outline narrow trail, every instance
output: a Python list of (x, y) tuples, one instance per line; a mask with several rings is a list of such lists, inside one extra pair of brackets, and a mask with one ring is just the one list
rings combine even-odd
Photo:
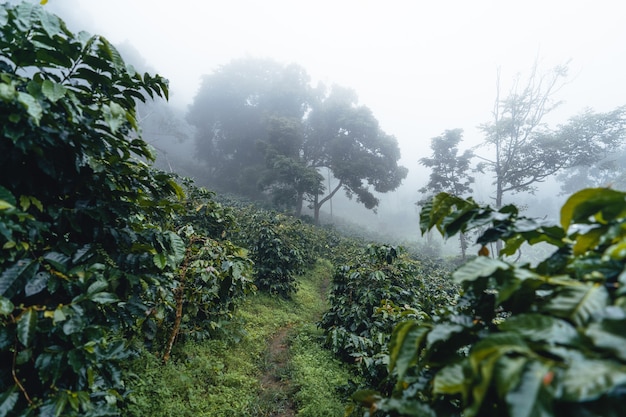
[(294, 417), (297, 411), (295, 405), (291, 399), (294, 389), (288, 374), (289, 361), (290, 359), (288, 343), (289, 332), (293, 329), (290, 325), (282, 328), (269, 340), (266, 354), (265, 363), (266, 369), (260, 380), (261, 386), (261, 397), (277, 406), (268, 416), (275, 417)]
[[(296, 389), (293, 384), (289, 376), (290, 357), (289, 346), (289, 337), (292, 331), (298, 331), (294, 326), (290, 324), (279, 329), (268, 342), (264, 364), (265, 371), (260, 378), (260, 383), (261, 387), (260, 398), (270, 403), (275, 404), (275, 409), (266, 414), (269, 417), (295, 417), (297, 414), (297, 408), (292, 399), (294, 393)], [(327, 296), (327, 290), (331, 280), (327, 277), (321, 284), (319, 288), (319, 295), (322, 300), (326, 300)], [(321, 313), (316, 313), (312, 318), (316, 320), (320, 318)]]

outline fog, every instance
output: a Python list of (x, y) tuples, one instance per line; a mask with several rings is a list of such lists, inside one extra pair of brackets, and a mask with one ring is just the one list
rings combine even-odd
[[(556, 125), (587, 108), (602, 112), (626, 104), (626, 31), (621, 1), (475, 1), (459, 0), (435, 2), (350, 0), (309, 2), (289, 0), (175, 1), (149, 0), (49, 0), (46, 8), (64, 19), (73, 31), (83, 30), (103, 35), (122, 49), (135, 49), (146, 67), (169, 79), (172, 112), (183, 115), (198, 91), (203, 76), (234, 59), (248, 56), (270, 58), (282, 63), (296, 63), (306, 69), (312, 80), (352, 88), (358, 95), (360, 103), (370, 108), (384, 131), (397, 137), (402, 153), (401, 164), (409, 169), (408, 176), (396, 191), (380, 196), (382, 200), (376, 214), (338, 195), (333, 199), (332, 216), (346, 218), (376, 229), (400, 231), (406, 236), (418, 235), (418, 210), (414, 203), (421, 197), (417, 190), (426, 183), (429, 172), (417, 162), (430, 154), (430, 139), (449, 129), (462, 128), (464, 133), (463, 149), (481, 143), (483, 137), (477, 126), (490, 120), (496, 92), (496, 77), (499, 70), (504, 91), (517, 74), (527, 74), (536, 61), (541, 72), (563, 63), (570, 67), (567, 82), (555, 96), (564, 103), (545, 119), (551, 125)], [(507, 195), (508, 201), (524, 204), (533, 216), (554, 216), (559, 203), (554, 199), (558, 192), (554, 181), (549, 181), (536, 195)], [(491, 178), (478, 177), (474, 188), (477, 201), (491, 203)], [(192, 139), (184, 140), (184, 133), (169, 150), (169, 158), (184, 158), (186, 152), (193, 153)], [(168, 146), (152, 136), (155, 146)], [(331, 207), (323, 207), (328, 216)]]

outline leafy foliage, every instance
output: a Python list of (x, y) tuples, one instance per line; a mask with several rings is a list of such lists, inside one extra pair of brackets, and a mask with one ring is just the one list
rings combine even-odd
[(447, 303), (454, 298), (454, 292), (450, 293), (443, 291), (435, 295), (426, 291), (419, 264), (406, 256), (399, 247), (370, 244), (361, 256), (348, 265), (338, 267), (334, 276), (329, 300), (331, 305), (329, 309), (323, 316), (319, 324), (326, 332), (326, 345), (344, 361), (357, 364), (361, 374), (368, 383), (380, 384), (383, 390), (388, 384), (386, 366), (388, 362), (387, 345), (394, 325), (400, 321), (410, 318), (427, 317), (437, 309), (440, 304)]
[[(292, 65), (284, 66), (270, 60), (252, 59), (234, 60), (206, 78), (188, 113), (188, 119), (197, 129), (196, 142), (199, 159), (207, 163), (208, 179), (214, 187), (258, 200), (263, 199), (268, 192), (277, 206), (292, 209), (298, 217), (306, 200), (313, 209), (315, 221), (319, 221), (319, 210), (338, 190), (343, 189), (349, 197), (356, 196), (358, 201), (370, 209), (376, 208), (379, 202), (373, 191), (384, 193), (396, 189), (407, 174), (406, 168), (399, 166), (400, 152), (396, 139), (382, 131), (371, 110), (359, 104), (355, 92), (336, 87), (327, 92), (324, 88), (311, 88), (309, 77), (301, 66)], [(337, 187), (325, 193), (324, 178), (319, 171), (325, 167), (338, 181)]]
[[(245, 275), (249, 264), (242, 249), (198, 233), (223, 234), (228, 219), (209, 198), (197, 205), (188, 198), (173, 176), (151, 169), (153, 156), (147, 144), (137, 136), (136, 101), (154, 97), (167, 97), (167, 81), (159, 76), (141, 75), (125, 64), (116, 50), (104, 37), (71, 33), (59, 18), (28, 2), (15, 6), (0, 6), (0, 248), (0, 416), (55, 415), (119, 415), (118, 405), (124, 398), (127, 388), (118, 364), (133, 355), (135, 341), (154, 341), (158, 332), (171, 327), (175, 314), (167, 307), (179, 292), (184, 278), (187, 283), (185, 297), (199, 304), (187, 305), (184, 331), (196, 330), (194, 319), (206, 319), (203, 330), (221, 320), (233, 309), (233, 302), (252, 287)], [(204, 221), (189, 226), (193, 213), (206, 215)]]
[(511, 253), (522, 243), (549, 242), (555, 251), (537, 266), (510, 263), (505, 260), (480, 256), (459, 268), (452, 276), (464, 289), (456, 310), (436, 319), (407, 320), (395, 327), (391, 341), (389, 370), (399, 378), (393, 395), (387, 398), (365, 393), (358, 395), (363, 403), (394, 415), (530, 416), (534, 415), (619, 416), (626, 391), (626, 368), (623, 327), (626, 317), (624, 290), (626, 194), (608, 189), (585, 189), (571, 196), (561, 209), (561, 225), (548, 225), (520, 216), (512, 205), (496, 210), (445, 194), (436, 195), (422, 216), (422, 231), (435, 226), (446, 236), (480, 226), (487, 228), (477, 240), (484, 245), (502, 239), (505, 253)]
[(241, 220), (242, 233), (245, 246), (250, 247), (251, 257), (254, 262), (254, 269), (255, 283), (260, 290), (286, 297), (290, 297), (297, 289), (296, 276), (304, 272), (304, 267), (313, 263), (315, 258), (307, 257), (307, 247), (306, 236), (301, 229), (303, 225), (300, 221), (288, 216), (273, 212), (260, 210), (255, 212), (250, 206)]
[[(472, 151), (466, 150), (462, 155), (458, 155), (458, 146), (462, 139), (463, 130), (459, 129), (448, 130), (442, 135), (431, 140), (431, 148), (433, 152), (431, 158), (421, 158), (420, 163), (425, 166), (431, 168), (431, 172), (428, 184), (418, 191), (432, 195), (432, 194), (442, 192), (447, 192), (457, 196), (462, 196), (472, 192), (471, 185), (474, 181), (474, 177), (468, 175), (471, 159), (473, 155)], [(467, 244), (465, 235), (461, 232), (459, 235), (462, 258), (465, 259)]]

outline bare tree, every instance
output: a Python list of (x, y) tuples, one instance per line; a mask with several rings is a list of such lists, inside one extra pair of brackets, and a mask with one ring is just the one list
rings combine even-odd
[(539, 75), (536, 62), (527, 81), (523, 84), (518, 75), (506, 98), (501, 98), (500, 70), (497, 77), (496, 94), (491, 121), (480, 126), (485, 135), (485, 139), (482, 145), (493, 150), (492, 156), (475, 155), (483, 161), (479, 164), (480, 171), (488, 170), (494, 173), (495, 197), (495, 208), (502, 207), (504, 194), (508, 192), (534, 191), (537, 183), (542, 181), (562, 168), (566, 162), (562, 156), (564, 149), (559, 148), (556, 138), (551, 133), (543, 121), (544, 117), (560, 104), (551, 98), (564, 84), (564, 78), (567, 74), (567, 66), (558, 66), (545, 75)]

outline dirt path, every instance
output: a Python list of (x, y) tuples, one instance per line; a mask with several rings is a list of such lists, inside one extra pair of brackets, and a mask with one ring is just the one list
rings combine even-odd
[[(260, 379), (261, 390), (259, 399), (262, 404), (271, 405), (271, 409), (264, 410), (262, 417), (295, 417), (297, 413), (297, 409), (292, 399), (296, 389), (290, 379), (289, 370), (291, 357), (289, 350), (289, 340), (290, 333), (294, 331), (292, 324), (279, 329), (268, 342), (267, 350), (263, 359), (263, 364), (264, 371)], [(327, 299), (327, 291), (330, 284), (330, 278), (326, 277), (320, 286), (319, 293), (322, 300)], [(318, 320), (321, 313), (315, 313), (314, 319)]]
[(287, 326), (280, 329), (272, 338), (269, 342), (265, 360), (265, 371), (261, 378), (261, 397), (265, 403), (274, 405), (273, 409), (268, 411), (268, 414), (263, 414), (269, 417), (294, 417), (296, 414), (295, 406), (291, 400), (294, 388), (292, 386), (288, 373), (289, 358), (288, 338), (291, 327)]

